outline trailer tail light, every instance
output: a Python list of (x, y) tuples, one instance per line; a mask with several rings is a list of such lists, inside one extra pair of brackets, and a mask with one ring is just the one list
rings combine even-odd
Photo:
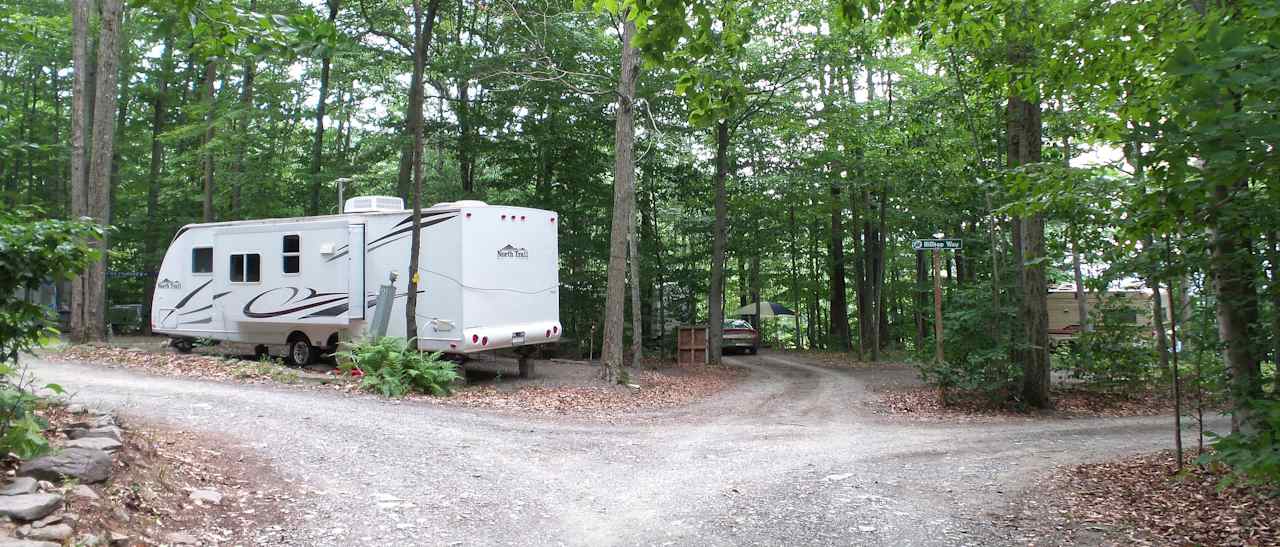
[(556, 334), (558, 334), (558, 326), (553, 326), (552, 328), (552, 332)]
[(450, 347), (451, 349), (455, 349), (457, 348), (457, 344), (455, 343), (450, 343)]
[(506, 220), (507, 216), (506, 214), (502, 214), (501, 216), (501, 220)]
[(522, 215), (520, 218), (521, 221), (525, 221), (526, 220), (526, 216)]
[(471, 218), (472, 214), (473, 213), (468, 212), (466, 213), (465, 214), (465, 218)]
[(481, 340), (481, 344), (487, 346), (488, 340), (489, 340), (487, 336), (484, 336)]
[(547, 329), (545, 335), (548, 338), (550, 338), (552, 333), (550, 329)]
[(472, 343), (478, 343), (479, 341), (479, 336), (474, 334), (473, 333), (472, 339)]

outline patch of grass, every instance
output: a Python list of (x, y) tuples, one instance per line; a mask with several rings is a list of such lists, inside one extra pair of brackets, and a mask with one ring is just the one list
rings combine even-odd
[(265, 358), (256, 362), (241, 361), (233, 368), (233, 376), (240, 379), (264, 378), (275, 382), (287, 384), (294, 384), (300, 382), (300, 376), (296, 371), (289, 369), (271, 359)]

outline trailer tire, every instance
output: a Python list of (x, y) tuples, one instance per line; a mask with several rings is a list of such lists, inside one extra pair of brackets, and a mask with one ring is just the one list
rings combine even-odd
[(297, 333), (288, 338), (287, 347), (286, 358), (291, 365), (298, 366), (306, 366), (314, 363), (316, 359), (317, 351), (315, 347), (311, 345), (310, 340), (303, 334)]
[(188, 354), (192, 352), (194, 347), (194, 341), (189, 338), (175, 338), (171, 340), (170, 345), (177, 351), (182, 354)]

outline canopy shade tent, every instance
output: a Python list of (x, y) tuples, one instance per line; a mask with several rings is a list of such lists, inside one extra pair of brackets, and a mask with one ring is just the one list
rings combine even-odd
[[(784, 316), (795, 316), (795, 312), (778, 303), (763, 301), (759, 303), (759, 314), (761, 318)], [(738, 309), (731, 315), (738, 316), (756, 315), (756, 303), (751, 303)]]

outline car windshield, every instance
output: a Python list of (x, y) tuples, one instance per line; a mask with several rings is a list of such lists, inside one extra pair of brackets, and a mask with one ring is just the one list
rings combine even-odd
[(736, 319), (731, 320), (726, 320), (724, 323), (724, 329), (752, 329), (750, 323), (744, 320)]

